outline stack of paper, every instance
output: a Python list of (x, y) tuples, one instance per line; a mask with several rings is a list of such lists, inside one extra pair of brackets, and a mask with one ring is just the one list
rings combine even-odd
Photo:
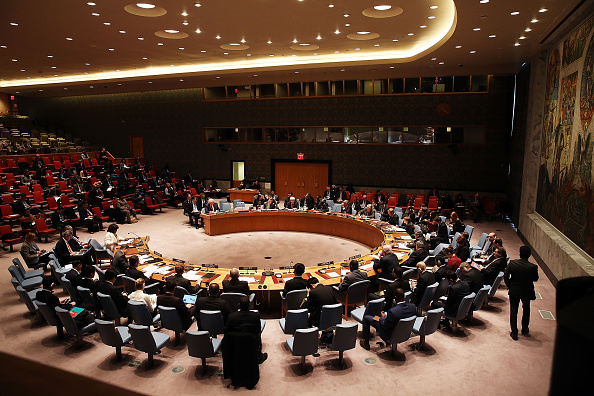
[(340, 274), (339, 274), (335, 272), (327, 272), (326, 275), (328, 275), (328, 276), (333, 278), (336, 277), (340, 277)]
[(368, 271), (372, 269), (373, 269), (373, 263), (368, 263), (370, 264), (366, 264), (359, 267), (361, 270)]
[(144, 267), (143, 271), (147, 277), (151, 277), (153, 273), (155, 273), (159, 268), (159, 267), (153, 264), (151, 264)]
[(240, 276), (239, 279), (241, 281), (247, 281), (249, 283), (254, 283), (256, 282), (255, 277)]
[(198, 271), (197, 270), (193, 270), (191, 271), (185, 272), (182, 276), (186, 279), (190, 280), (191, 281), (199, 281), (202, 279), (202, 275), (198, 275)]

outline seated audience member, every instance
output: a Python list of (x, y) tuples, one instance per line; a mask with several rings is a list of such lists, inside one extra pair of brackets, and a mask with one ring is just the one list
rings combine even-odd
[(110, 249), (112, 252), (115, 251), (115, 246), (116, 248), (117, 243), (124, 240), (124, 238), (122, 238), (117, 235), (117, 231), (119, 228), (118, 224), (113, 223), (108, 226), (107, 232), (104, 239), (104, 246), (106, 249)]
[(470, 288), (470, 291), (478, 294), (480, 290), (484, 285), (484, 279), (483, 275), (480, 270), (471, 267), (470, 263), (465, 262), (461, 263), (460, 267), (462, 274), (461, 279), (469, 284)]
[(94, 214), (89, 207), (88, 203), (83, 201), (79, 208), (79, 218), (84, 222), (87, 227), (89, 233), (93, 234), (96, 231), (103, 229), (102, 219)]
[(445, 275), (450, 268), (446, 265), (445, 264), (445, 260), (444, 256), (435, 256), (435, 264), (432, 269), (433, 274), (434, 273), (436, 282), (441, 282), (441, 281), (445, 276)]
[(189, 294), (195, 294), (199, 292), (201, 287), (197, 283), (194, 288), (191, 284), (190, 280), (183, 277), (185, 270), (185, 265), (182, 263), (176, 263), (175, 268), (175, 274), (168, 277), (167, 279), (173, 280), (176, 284), (178, 286), (185, 288)]
[(94, 279), (96, 272), (94, 267), (89, 265), (85, 265), (87, 266), (83, 266), (80, 272), (80, 275), (75, 278), (72, 282), (73, 286), (77, 287), (80, 286), (88, 289), (94, 294), (96, 293), (99, 282)]
[(63, 230), (62, 237), (58, 241), (54, 249), (56, 257), (61, 266), (64, 266), (76, 259), (75, 254), (83, 248), (73, 248), (70, 242), (72, 240), (73, 236), (72, 230), (68, 229)]
[(428, 286), (436, 282), (435, 276), (433, 272), (426, 271), (426, 264), (423, 262), (419, 262), (416, 266), (419, 274), (416, 285), (411, 296), (411, 302), (417, 306), (418, 306)]
[(365, 206), (359, 213), (360, 216), (363, 216), (374, 219), (375, 217), (376, 212), (371, 203), (367, 204)]
[(387, 311), (382, 311), (379, 316), (364, 315), (363, 320), (363, 339), (360, 344), (363, 349), (370, 350), (370, 346), (369, 342), (370, 336), (370, 327), (374, 327), (378, 332), (379, 337), (386, 342), (390, 340), (393, 330), (401, 319), (408, 318), (416, 315), (416, 307), (414, 304), (405, 302), (403, 289), (397, 288), (394, 293), (394, 299), (397, 304), (393, 306)]
[(165, 294), (157, 296), (157, 306), (170, 307), (175, 308), (181, 319), (184, 329), (187, 330), (191, 325), (193, 321), (192, 315), (187, 305), (183, 303), (182, 299), (174, 295), (174, 292), (177, 285), (173, 279), (167, 279), (165, 285)]
[(368, 296), (368, 301), (377, 299), (381, 298), (385, 298), (384, 307), (384, 311), (388, 311), (392, 307), (394, 298), (395, 290), (399, 288), (404, 290), (405, 292), (410, 291), (410, 284), (408, 280), (403, 278), (404, 271), (402, 267), (396, 265), (393, 269), (394, 282), (388, 284), (385, 290), (380, 291), (375, 293), (370, 293)]
[(137, 221), (136, 211), (128, 203), (121, 195), (117, 200), (116, 207), (119, 214), (124, 221), (129, 224), (136, 223)]
[(200, 310), (208, 310), (221, 311), (223, 317), (223, 321), (226, 323), (228, 317), (231, 312), (229, 305), (226, 300), (221, 299), (219, 295), (219, 288), (218, 284), (214, 283), (210, 283), (208, 290), (208, 297), (201, 297), (197, 298), (195, 306), (195, 312), (199, 323), (199, 316), (198, 314)]
[(236, 267), (230, 270), (229, 276), (229, 280), (222, 280), (223, 293), (231, 293), (229, 292), (238, 293), (242, 293), (249, 297), (250, 292), (249, 285), (247, 281), (239, 280), (239, 271)]
[(451, 271), (456, 271), (458, 268), (462, 263), (461, 259), (455, 254), (453, 246), (450, 246), (446, 248), (445, 247), (444, 252), (447, 258), (447, 265)]
[[(38, 291), (36, 295), (36, 299), (37, 301), (45, 303), (51, 310), (55, 310), (56, 306), (66, 310), (70, 310), (78, 304), (73, 301), (69, 301), (66, 299), (60, 301), (58, 297), (54, 295), (52, 290), (44, 288)], [(74, 317), (74, 320), (77, 326), (77, 327), (81, 328), (93, 322), (95, 318), (91, 312), (85, 310)], [(80, 306), (81, 308), (85, 308), (84, 306)]]
[(409, 216), (405, 216), (403, 219), (403, 222), (401, 227), (411, 236), (413, 236), (415, 231), (414, 225), (413, 225), (410, 217)]
[(481, 272), (483, 275), (485, 284), (492, 285), (496, 278), (499, 273), (504, 271), (507, 265), (507, 256), (506, 249), (501, 246), (496, 248), (493, 255), (494, 259), (489, 263), (484, 266), (481, 270)]
[(32, 232), (28, 232), (25, 237), (25, 240), (21, 246), (20, 252), (27, 266), (30, 268), (42, 263), (48, 264), (50, 260), (55, 258), (54, 254), (40, 249), (35, 242), (36, 234)]
[(464, 234), (461, 234), (456, 241), (457, 245), (454, 250), (454, 252), (458, 258), (462, 261), (467, 261), (470, 257), (470, 245), (467, 238)]
[(451, 233), (454, 234), (458, 232), (462, 233), (464, 231), (465, 227), (465, 226), (461, 221), (457, 212), (456, 211), (452, 211), (450, 217), (450, 223), (452, 227)]
[(288, 292), (295, 290), (303, 290), (307, 288), (307, 280), (302, 277), (305, 271), (305, 266), (301, 263), (295, 264), (293, 269), (294, 271), (294, 277), (291, 279), (285, 282), (283, 292), (283, 296), (287, 297), (286, 296)]
[[(431, 309), (440, 308), (444, 308), (444, 316), (455, 316), (458, 310), (460, 304), (463, 298), (471, 293), (469, 284), (465, 281), (458, 279), (454, 271), (449, 270), (446, 274), (446, 278), (449, 282), (449, 285), (447, 295), (447, 300), (434, 302), (431, 305)], [(440, 324), (450, 328), (450, 322), (446, 318)]]
[(135, 281), (135, 291), (129, 294), (128, 298), (132, 301), (143, 302), (148, 306), (149, 310), (154, 316), (156, 313), (155, 309), (156, 307), (156, 295), (149, 295), (144, 292), (145, 283), (144, 279), (140, 278)]
[(268, 357), (268, 353), (262, 353), (261, 332), (261, 326), (259, 312), (249, 310), (250, 304), (248, 297), (241, 297), (239, 301), (239, 311), (235, 311), (230, 313), (225, 326), (225, 334), (232, 332), (243, 332), (251, 334), (256, 340), (258, 347), (258, 360), (261, 365)]
[(219, 211), (220, 210), (218, 204), (214, 202), (214, 199), (210, 198), (208, 201), (207, 205), (204, 207), (205, 211), (205, 213), (214, 213)]
[(410, 255), (408, 259), (400, 265), (407, 267), (414, 267), (419, 262), (423, 261), (428, 255), (427, 251), (423, 248), (427, 245), (421, 241), (417, 240), (415, 243), (415, 249)]
[(66, 225), (70, 225), (73, 230), (73, 235), (77, 236), (76, 235), (76, 227), (75, 222), (71, 220), (66, 216), (64, 212), (64, 208), (59, 204), (57, 210), (52, 213), (51, 218), (52, 226), (57, 229), (63, 230)]
[(472, 199), (469, 203), (469, 208), (470, 210), (473, 214), (473, 219), (476, 224), (481, 219), (482, 209), (482, 203), (479, 196), (479, 193), (475, 193), (474, 197)]
[(36, 207), (32, 207), (27, 201), (26, 196), (26, 194), (21, 194), (14, 202), (12, 206), (12, 209), (15, 214), (21, 215), (25, 214), (26, 210), (29, 209), (33, 215), (36, 215), (42, 212), (41, 211), (40, 209)]
[[(308, 279), (307, 287), (309, 291), (307, 303), (307, 308), (309, 312), (309, 327), (319, 327), (322, 308), (323, 305), (335, 304), (336, 300), (334, 296), (334, 291), (332, 287), (321, 284), (315, 276)], [(323, 331), (327, 329), (319, 329)]]
[(400, 261), (397, 256), (393, 253), (391, 245), (385, 243), (382, 247), (379, 259), (374, 259), (373, 269), (374, 269), (376, 273), (378, 278), (382, 278), (390, 280), (394, 279), (393, 278), (393, 269), (400, 266)]
[(293, 196), (290, 196), (289, 199), (288, 203), (285, 205), (285, 209), (299, 209), (300, 207), (299, 201)]
[(19, 220), (21, 225), (21, 229), (22, 231), (26, 231), (37, 232), (36, 223), (35, 224), (36, 219), (31, 213), (30, 209), (27, 209), (23, 215), (21, 216)]
[(87, 197), (88, 204), (92, 207), (97, 207), (101, 208), (102, 202), (104, 198), (104, 194), (102, 190), (101, 189), (102, 184), (99, 180), (93, 184), (93, 188), (89, 193)]
[(114, 286), (116, 279), (116, 272), (110, 269), (107, 269), (104, 275), (104, 281), (99, 283), (97, 287), (97, 292), (111, 296), (111, 297), (119, 312), (121, 316), (126, 317), (131, 317), (130, 312), (127, 303), (129, 298), (118, 287)]
[(382, 216), (381, 220), (387, 222), (391, 225), (397, 227), (399, 226), (399, 217), (395, 212), (393, 208), (389, 208), (387, 212), (383, 215)]
[(349, 265), (350, 271), (349, 273), (345, 275), (342, 281), (338, 287), (340, 292), (345, 292), (351, 284), (368, 279), (367, 273), (359, 270), (359, 264), (357, 260), (351, 260)]

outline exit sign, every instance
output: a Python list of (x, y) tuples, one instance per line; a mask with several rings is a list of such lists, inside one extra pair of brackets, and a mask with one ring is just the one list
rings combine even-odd
[(304, 153), (297, 153), (297, 159), (300, 160), (304, 160)]

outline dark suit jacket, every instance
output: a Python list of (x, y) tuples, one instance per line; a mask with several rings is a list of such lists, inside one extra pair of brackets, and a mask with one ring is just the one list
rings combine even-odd
[(462, 262), (464, 262), (470, 258), (470, 253), (469, 244), (466, 243), (466, 244), (459, 246), (454, 249), (456, 256), (460, 258)]
[(55, 254), (57, 258), (59, 263), (63, 266), (74, 260), (75, 258), (71, 255), (65, 240), (61, 237), (56, 244), (55, 249)]
[(250, 292), (249, 285), (247, 281), (234, 280), (230, 279), (231, 280), (223, 280), (222, 283), (223, 288), (223, 292), (242, 293), (249, 297)]
[(378, 260), (374, 260), (374, 264), (373, 267), (376, 272), (378, 277), (390, 280), (394, 279), (392, 272), (395, 267), (399, 266), (399, 258), (393, 253), (385, 255)]
[(500, 257), (500, 258), (493, 260), (489, 265), (482, 269), (482, 273), (484, 277), (484, 283), (488, 285), (492, 285), (496, 278), (498, 274), (506, 269), (507, 261), (507, 257)]
[(483, 287), (484, 283), (484, 278), (482, 272), (474, 268), (472, 268), (461, 278), (468, 283), (470, 287), (470, 291), (476, 293)]
[(359, 270), (354, 270), (356, 271), (351, 272), (346, 275), (342, 281), (339, 286), (339, 291), (344, 292), (346, 291), (351, 284), (368, 279), (367, 273)]
[(448, 297), (446, 301), (444, 310), (444, 314), (448, 316), (455, 316), (458, 310), (460, 304), (463, 298), (471, 293), (469, 284), (466, 281), (459, 280), (455, 283), (450, 285), (448, 292)]
[(394, 306), (388, 311), (386, 316), (379, 319), (380, 328), (379, 333), (380, 337), (385, 341), (389, 341), (392, 333), (394, 329), (400, 320), (412, 316), (416, 316), (416, 308), (415, 304), (402, 302)]
[(191, 315), (190, 311), (183, 302), (181, 298), (177, 297), (169, 293), (157, 296), (157, 304), (166, 307), (174, 307), (180, 316), (184, 329), (188, 329), (191, 325), (193, 321)]
[(215, 310), (221, 311), (223, 317), (223, 321), (226, 323), (228, 317), (231, 311), (228, 303), (224, 300), (219, 297), (208, 296), (206, 297), (201, 297), (197, 299), (195, 307), (195, 314), (199, 322), (199, 310)]
[(295, 199), (294, 203), (291, 203), (290, 199), (289, 201), (285, 203), (285, 208), (288, 209), (299, 209), (300, 206), (299, 201), (298, 199)]
[(128, 297), (123, 295), (119, 288), (106, 281), (100, 282), (97, 288), (97, 292), (111, 296), (121, 316), (130, 317), (130, 313), (129, 309), (127, 305)]
[(436, 282), (440, 282), (445, 276), (445, 275), (449, 269), (450, 268), (446, 265), (444, 265), (440, 267), (434, 272)]
[(243, 332), (252, 334), (260, 338), (260, 330), (261, 326), (259, 312), (247, 311), (236, 311), (229, 314), (225, 327), (225, 333), (230, 332)]
[(197, 284), (197, 288), (192, 287), (191, 283), (189, 280), (178, 274), (175, 274), (170, 276), (166, 279), (173, 279), (178, 287), (179, 286), (180, 286), (185, 288), (190, 294), (194, 294), (198, 292), (200, 288)]
[(286, 282), (283, 291), (283, 296), (286, 296), (287, 293), (294, 290), (299, 290), (306, 289), (307, 285), (307, 280), (301, 277), (299, 277), (295, 276), (294, 278)]
[(408, 280), (402, 279), (396, 279), (393, 283), (389, 284), (385, 291), (384, 297), (385, 299), (384, 311), (388, 311), (392, 306), (394, 301), (394, 297), (396, 289), (400, 288), (405, 291), (410, 291), (410, 284)]
[(428, 286), (436, 282), (435, 278), (435, 274), (431, 272), (426, 270), (419, 276), (415, 290), (411, 297), (411, 302), (416, 305), (419, 304)]
[(127, 269), (129, 268), (129, 264), (127, 259), (123, 251), (124, 250), (120, 250), (115, 253), (115, 254), (112, 260), (112, 269), (118, 273), (116, 274), (125, 274)]
[(129, 267), (125, 270), (125, 274), (130, 277), (136, 280), (141, 278), (145, 280), (145, 282), (149, 280), (144, 274), (143, 272), (134, 267)]
[(309, 319), (309, 325), (315, 327), (319, 326), (321, 313), (323, 305), (327, 305), (336, 303), (334, 295), (334, 291), (332, 287), (321, 284), (318, 284), (315, 288), (311, 289), (308, 298), (307, 307), (310, 314)]
[(420, 248), (418, 249), (413, 251), (410, 255), (408, 259), (401, 265), (405, 266), (414, 267), (419, 262), (424, 260), (428, 255), (428, 254), (424, 249)]
[(524, 299), (528, 298), (532, 300), (536, 298), (534, 290), (534, 282), (538, 281), (538, 266), (524, 259), (519, 259), (510, 261), (504, 272), (504, 279), (505, 283), (508, 287), (508, 293), (510, 297)]
[(219, 211), (219, 207), (217, 203), (214, 203), (213, 205), (213, 209), (211, 209), (211, 206), (207, 203), (204, 208), (205, 209), (205, 213), (216, 212), (214, 211)]

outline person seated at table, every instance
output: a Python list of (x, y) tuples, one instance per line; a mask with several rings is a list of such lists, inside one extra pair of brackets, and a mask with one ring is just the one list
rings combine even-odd
[(322, 212), (328, 212), (330, 209), (328, 203), (324, 200), (322, 199), (320, 195), (317, 195), (316, 200), (314, 205), (314, 209), (319, 211)]
[(301, 203), (305, 210), (310, 210), (314, 209), (315, 204), (315, 200), (309, 192), (305, 194), (305, 196)]
[(269, 198), (272, 198), (277, 204), (278, 206), (279, 200), (279, 196), (277, 195), (276, 194), (274, 190), (271, 190), (269, 196)]
[(89, 233), (92, 234), (96, 231), (103, 229), (102, 219), (94, 214), (89, 208), (87, 201), (82, 201), (78, 209), (79, 213), (79, 218), (84, 222), (87, 227)]
[(402, 288), (405, 292), (410, 291), (410, 284), (408, 280), (403, 278), (404, 269), (399, 266), (393, 267), (393, 274), (394, 282), (387, 284), (386, 290), (381, 290), (378, 292), (373, 293), (369, 293), (368, 297), (368, 301), (377, 299), (381, 298), (385, 298), (384, 307), (384, 311), (388, 311), (392, 307), (395, 291), (398, 288)]
[(403, 222), (401, 227), (405, 230), (405, 232), (411, 236), (413, 236), (415, 231), (414, 225), (413, 225), (411, 220), (409, 216), (405, 216), (403, 219)]
[(231, 293), (229, 292), (238, 293), (242, 293), (249, 297), (250, 292), (249, 285), (247, 281), (238, 280), (240, 274), (238, 268), (232, 268), (229, 273), (229, 280), (222, 280), (223, 293)]
[(97, 287), (97, 292), (111, 296), (112, 299), (117, 308), (120, 315), (128, 318), (131, 316), (130, 311), (127, 304), (128, 298), (122, 290), (114, 285), (117, 277), (115, 271), (109, 269), (105, 271), (104, 277), (104, 281), (99, 283)]
[(394, 279), (393, 278), (393, 269), (400, 266), (400, 261), (397, 256), (393, 253), (392, 246), (388, 244), (383, 245), (378, 259), (374, 259), (373, 269), (376, 273), (378, 278), (382, 278), (390, 280)]
[(299, 209), (300, 207), (299, 201), (293, 196), (290, 196), (289, 199), (288, 204), (285, 205), (285, 209)]
[(382, 215), (381, 220), (387, 222), (391, 225), (397, 227), (399, 226), (399, 216), (395, 213), (394, 208), (390, 208)]
[(118, 224), (113, 223), (108, 226), (107, 232), (104, 238), (104, 247), (107, 249), (111, 250), (112, 252), (115, 251), (115, 248), (118, 242), (125, 240), (125, 238), (123, 238), (117, 235), (117, 231), (119, 228)]
[(411, 296), (411, 302), (418, 306), (428, 286), (436, 282), (435, 275), (434, 273), (426, 270), (426, 264), (423, 262), (418, 262), (416, 266), (419, 275), (417, 280), (416, 285)]
[(462, 264), (462, 260), (458, 257), (457, 256), (452, 246), (449, 246), (443, 250), (445, 255), (447, 258), (447, 265), (451, 271), (456, 271), (461, 264)]
[(157, 306), (171, 307), (175, 308), (181, 319), (184, 330), (186, 330), (192, 325), (193, 321), (192, 314), (190, 308), (192, 306), (184, 304), (182, 299), (174, 295), (176, 284), (174, 280), (168, 278), (165, 283), (165, 294), (162, 294), (157, 297)]
[(261, 194), (256, 194), (255, 193), (253, 202), (252, 204), (254, 208), (258, 208), (264, 205), (264, 196)]
[(35, 218), (31, 213), (30, 209), (26, 209), (25, 213), (20, 217), (21, 229), (23, 231), (28, 230), (33, 232), (37, 231), (36, 227)]
[(209, 197), (207, 205), (204, 207), (205, 211), (205, 213), (214, 213), (219, 211), (220, 210), (218, 204), (214, 202), (214, 199)]
[(367, 273), (359, 270), (359, 262), (356, 260), (350, 260), (349, 266), (350, 272), (345, 275), (338, 287), (339, 292), (345, 292), (351, 284), (368, 279)]
[(364, 216), (373, 219), (375, 218), (375, 214), (376, 212), (371, 203), (369, 203), (358, 213), (360, 216)]
[(226, 323), (228, 317), (231, 312), (229, 305), (227, 301), (220, 298), (219, 291), (219, 285), (215, 283), (210, 283), (208, 290), (208, 297), (201, 297), (197, 298), (195, 306), (195, 314), (199, 322), (199, 312), (201, 310), (221, 311), (223, 318), (223, 322)]
[(415, 249), (410, 255), (408, 259), (401, 264), (402, 266), (409, 267), (414, 267), (419, 262), (423, 261), (428, 255), (427, 251), (423, 247), (427, 245), (422, 241), (415, 241)]
[(156, 306), (156, 295), (149, 295), (144, 292), (145, 280), (141, 278), (135, 280), (135, 291), (129, 294), (128, 298), (132, 301), (144, 302), (147, 306), (154, 317), (157, 313), (155, 310)]
[(370, 328), (373, 327), (378, 331), (378, 334), (383, 341), (387, 342), (390, 340), (393, 330), (401, 319), (408, 318), (416, 315), (416, 307), (414, 303), (405, 303), (404, 290), (398, 287), (394, 292), (394, 299), (396, 304), (387, 311), (382, 311), (379, 316), (364, 315), (363, 320), (363, 339), (360, 343), (361, 347), (367, 350), (370, 350), (370, 346), (369, 342), (370, 338)]
[(463, 232), (465, 228), (465, 226), (461, 221), (457, 212), (456, 211), (452, 211), (450, 215), (450, 223), (452, 227), (451, 232), (453, 235), (457, 232)]
[(269, 197), (264, 206), (265, 209), (278, 209), (277, 203), (276, 200), (271, 197)]
[(407, 248), (411, 249), (415, 249), (417, 241), (418, 243), (419, 241), (422, 245), (422, 249), (428, 256), (429, 254), (429, 247), (426, 240), (422, 230), (416, 230), (414, 233), (414, 240), (407, 244)]
[(128, 267), (124, 271), (125, 275), (135, 280), (140, 279), (144, 279), (146, 285), (150, 285), (158, 282), (157, 280), (146, 277), (143, 271), (138, 269), (139, 263), (139, 259), (137, 255), (133, 255), (128, 258)]
[(459, 257), (461, 261), (467, 261), (470, 257), (470, 245), (468, 239), (468, 234), (466, 233), (462, 233), (458, 238), (456, 241), (457, 245), (454, 249), (455, 254)]
[(305, 265), (302, 263), (296, 263), (293, 268), (294, 272), (294, 277), (286, 282), (283, 291), (283, 296), (287, 297), (286, 296), (288, 292), (295, 290), (303, 290), (307, 288), (307, 280), (302, 277), (305, 271)]
[(175, 274), (168, 277), (167, 279), (173, 280), (176, 284), (178, 286), (185, 288), (189, 294), (197, 294), (200, 289), (199, 284), (195, 285), (197, 286), (192, 288), (190, 280), (183, 277), (185, 270), (185, 265), (182, 263), (176, 263), (175, 268)]
[[(328, 305), (335, 304), (336, 301), (333, 288), (320, 283), (316, 277), (310, 277), (307, 282), (308, 296), (307, 303), (307, 307), (309, 314), (309, 327), (318, 327), (320, 323), (321, 312), (323, 305)], [(327, 329), (319, 329), (323, 331)]]

